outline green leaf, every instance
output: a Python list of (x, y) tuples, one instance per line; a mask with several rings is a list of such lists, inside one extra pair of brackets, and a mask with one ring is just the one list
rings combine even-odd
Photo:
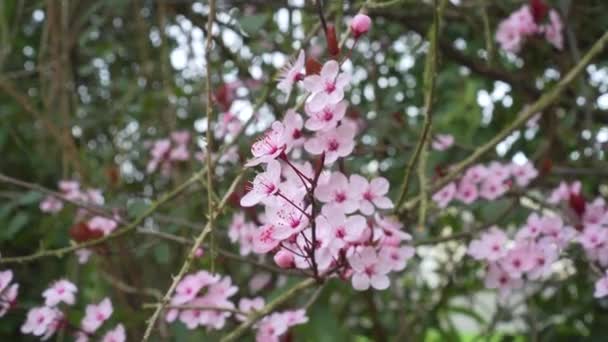
[(4, 240), (8, 240), (13, 238), (29, 221), (29, 217), (23, 212), (19, 212), (12, 218), (6, 229), (2, 231), (0, 235), (0, 239)]
[(258, 15), (253, 15), (242, 17), (240, 21), (241, 28), (249, 35), (253, 35), (259, 32), (259, 31), (265, 24), (269, 18), (268, 14), (256, 14)]
[(170, 255), (169, 246), (165, 243), (161, 243), (154, 248), (154, 256), (157, 262), (161, 264), (168, 264)]
[(18, 204), (23, 205), (29, 205), (40, 202), (43, 196), (43, 194), (37, 191), (30, 191), (21, 196), (18, 200)]

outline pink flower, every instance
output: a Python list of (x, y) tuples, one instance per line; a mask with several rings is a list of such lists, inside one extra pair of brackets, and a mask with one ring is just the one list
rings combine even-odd
[(358, 175), (354, 174), (350, 178), (351, 186), (358, 191), (360, 195), (359, 200), (359, 210), (365, 215), (371, 215), (374, 211), (374, 206), (380, 209), (391, 209), (394, 207), (392, 201), (386, 196), (388, 193), (390, 185), (386, 179), (382, 177), (374, 178), (369, 182), (364, 178)]
[(295, 266), (293, 253), (290, 252), (286, 250), (280, 250), (274, 255), (273, 259), (278, 266), (285, 269), (289, 269), (294, 267)]
[(178, 145), (187, 145), (189, 142), (191, 137), (190, 132), (183, 130), (185, 131), (175, 131), (170, 134), (172, 140)]
[(379, 228), (374, 231), (374, 238), (378, 237), (381, 241), (381, 244), (385, 246), (390, 246), (397, 247), (404, 241), (408, 241), (412, 239), (411, 235), (403, 230), (402, 231), (403, 225), (396, 216), (382, 216), (377, 213), (374, 216), (374, 222), (377, 226)]
[(291, 92), (293, 85), (304, 78), (304, 74), (302, 73), (305, 63), (305, 55), (303, 50), (300, 50), (297, 59), (286, 64), (281, 71), (278, 78), (279, 80), (277, 87), (278, 89), (287, 95)]
[[(272, 237), (278, 240), (282, 240), (287, 239), (305, 229), (309, 223), (308, 217), (303, 213), (305, 212), (311, 215), (311, 208), (303, 209), (304, 204), (301, 200), (297, 200), (291, 195), (291, 203), (285, 201), (281, 204), (277, 206), (266, 206), (267, 222), (271, 222), (277, 227)], [(297, 209), (293, 204), (298, 205)]]
[(488, 174), (488, 170), (485, 166), (481, 165), (476, 165), (471, 167), (466, 171), (464, 176), (463, 177), (463, 181), (466, 181), (473, 184), (477, 184), (481, 182), (486, 178)]
[(452, 135), (448, 134), (438, 134), (433, 141), (432, 144), (433, 149), (437, 150), (438, 151), (444, 151), (451, 147), (454, 143), (454, 138)]
[(245, 215), (243, 212), (236, 212), (233, 216), (233, 217), (228, 229), (228, 234), (230, 241), (234, 243), (235, 242), (239, 240), (241, 233), (241, 232), (246, 224)]
[(370, 17), (364, 14), (357, 14), (352, 20), (350, 24), (350, 28), (353, 34), (355, 39), (357, 39), (369, 31), (372, 23)]
[(347, 214), (351, 213), (357, 210), (359, 206), (358, 192), (353, 189), (345, 175), (337, 171), (331, 174), (328, 182), (324, 184), (318, 185), (315, 191), (315, 196), (320, 202), (331, 204), (335, 208), (342, 211)]
[(230, 112), (225, 112), (220, 114), (214, 130), (214, 135), (217, 139), (221, 139), (228, 135), (234, 136), (240, 131), (242, 127), (242, 123), (237, 116)]
[(586, 250), (591, 250), (598, 249), (604, 246), (608, 240), (608, 229), (601, 226), (595, 225), (589, 225), (584, 228), (581, 236), (577, 239)]
[(474, 259), (479, 260), (496, 261), (504, 257), (507, 253), (506, 245), (509, 240), (504, 232), (494, 225), (488, 232), (483, 233), (479, 240), (473, 240), (470, 244), (468, 250), (468, 254), (472, 256)]
[(494, 200), (498, 198), (508, 191), (508, 187), (504, 182), (504, 181), (499, 178), (492, 177), (488, 177), (481, 185), (480, 192), (481, 197), (490, 200)]
[(282, 239), (276, 237), (278, 229), (275, 225), (271, 224), (265, 224), (259, 228), (254, 238), (253, 245), (253, 252), (260, 254), (264, 254), (276, 248)]
[(501, 269), (502, 268), (495, 264), (490, 264), (488, 271), (485, 278), (485, 287), (492, 289), (499, 289), (501, 297), (503, 298), (507, 296), (514, 289), (520, 288), (523, 284), (522, 279), (518, 278), (512, 278), (508, 273)]
[(381, 249), (379, 253), (379, 258), (385, 262), (389, 266), (392, 271), (402, 271), (407, 266), (407, 261), (411, 259), (415, 254), (415, 249), (410, 246), (394, 247), (390, 246), (386, 246)]
[(74, 253), (77, 255), (79, 264), (83, 264), (87, 263), (89, 259), (92, 254), (92, 252), (91, 250), (86, 248), (83, 248), (78, 250)]
[(364, 217), (360, 215), (345, 216), (343, 212), (334, 209), (327, 205), (322, 208), (322, 214), (316, 217), (317, 231), (321, 238), (329, 242), (327, 246), (328, 249), (325, 255), (326, 259), (325, 266), (327, 266), (333, 259), (338, 254), (339, 250), (359, 240), (367, 226), (367, 223)]
[(111, 302), (109, 298), (105, 298), (98, 304), (90, 304), (86, 306), (85, 312), (85, 316), (81, 323), (82, 329), (86, 332), (93, 333), (110, 317), (113, 312), (113, 307)]
[(562, 201), (568, 201), (573, 193), (576, 195), (581, 193), (581, 181), (576, 181), (570, 184), (565, 182), (561, 182), (559, 186), (553, 191), (548, 200), (548, 202), (552, 204), (556, 204)]
[(18, 293), (19, 285), (15, 283), (11, 285), (13, 278), (13, 273), (11, 270), (8, 270), (0, 272), (0, 317), (4, 316), (10, 308), (11, 309), (15, 304)]
[(45, 299), (45, 305), (51, 307), (55, 306), (61, 302), (64, 302), (69, 305), (73, 305), (75, 302), (75, 294), (77, 291), (77, 287), (71, 282), (67, 280), (63, 279), (53, 283), (53, 285), (44, 291), (42, 295)]
[(452, 200), (455, 196), (456, 192), (456, 186), (453, 182), (448, 184), (432, 196), (432, 200), (436, 202), (438, 207), (441, 208), (445, 208)]
[(551, 243), (541, 243), (535, 244), (531, 250), (531, 256), (533, 260), (533, 267), (528, 272), (528, 278), (532, 280), (540, 279), (547, 276), (552, 272), (551, 267), (557, 260), (559, 256), (557, 246)]
[(514, 178), (518, 186), (523, 187), (527, 186), (530, 182), (532, 180), (538, 176), (538, 172), (530, 162), (528, 162), (522, 165), (516, 164), (511, 164), (510, 168), (511, 170), (511, 174)]
[(63, 208), (63, 202), (55, 197), (53, 196), (47, 196), (40, 204), (40, 209), (42, 212), (49, 213), (56, 213), (62, 210)]
[(118, 324), (114, 329), (109, 331), (103, 336), (102, 341), (103, 342), (125, 342), (126, 340), (126, 335), (124, 326), (122, 324)]
[(356, 127), (354, 123), (344, 121), (341, 125), (334, 129), (317, 133), (313, 138), (308, 139), (304, 145), (305, 150), (311, 154), (317, 155), (325, 153), (325, 165), (331, 165), (340, 157), (345, 157), (351, 154), (355, 145), (354, 139), (356, 132)]
[(527, 36), (533, 35), (539, 31), (539, 28), (535, 21), (529, 6), (524, 5), (517, 11), (513, 13), (499, 24), (496, 34), (496, 39), (503, 50), (514, 53), (518, 53), (520, 50)]
[[(257, 311), (261, 310), (265, 305), (265, 300), (261, 297), (251, 298), (253, 299), (245, 298), (241, 298), (239, 301), (238, 307), (241, 312), (248, 314)], [(246, 321), (246, 316), (238, 314), (236, 316), (237, 320), (242, 321)]]
[(319, 75), (311, 75), (306, 77), (303, 81), (303, 87), (311, 93), (310, 99), (307, 105), (312, 112), (317, 112), (322, 110), (325, 106), (337, 104), (339, 102), (344, 98), (344, 87), (350, 82), (350, 76), (344, 73), (339, 73), (340, 69), (338, 62), (334, 60), (330, 60), (323, 65)]
[(53, 308), (45, 307), (34, 307), (28, 311), (26, 320), (21, 327), (21, 332), (25, 334), (32, 334), (35, 336), (42, 336), (41, 340), (45, 340), (49, 338), (55, 333), (63, 319), (63, 315), (60, 311)]
[(463, 179), (459, 184), (457, 192), (455, 197), (461, 201), (466, 204), (470, 204), (474, 202), (478, 197), (478, 193), (477, 186)]
[(563, 37), (562, 33), (563, 29), (563, 24), (559, 15), (554, 9), (549, 12), (550, 23), (544, 27), (544, 31), (546, 39), (556, 48), (559, 50), (563, 50)]
[(257, 165), (261, 163), (267, 163), (276, 158), (287, 149), (286, 140), (286, 131), (284, 126), (280, 121), (276, 121), (271, 125), (271, 129), (264, 134), (260, 139), (253, 144), (251, 150), (254, 157), (244, 165), (248, 167)]
[(196, 273), (187, 275), (183, 278), (177, 286), (173, 297), (171, 301), (172, 305), (182, 305), (194, 299), (203, 288), (212, 284), (219, 282), (220, 278), (219, 276), (215, 276), (205, 271), (201, 271)]
[(503, 270), (508, 273), (511, 278), (521, 278), (524, 273), (530, 271), (535, 265), (536, 259), (535, 261), (534, 256), (528, 246), (522, 245), (524, 246), (518, 246), (508, 251), (506, 256), (500, 260), (500, 264)]
[(289, 311), (274, 313), (263, 318), (257, 327), (256, 342), (276, 342), (280, 341), (279, 337), (286, 333), (290, 327), (297, 325), (306, 323), (308, 320), (304, 310), (296, 310), (294, 311)]
[(244, 207), (250, 207), (255, 205), (260, 202), (266, 202), (271, 201), (279, 190), (281, 171), (281, 166), (279, 162), (275, 160), (269, 160), (266, 170), (267, 171), (257, 174), (252, 183), (252, 189), (241, 198), (240, 204)]
[(96, 216), (87, 222), (88, 226), (91, 230), (97, 230), (102, 231), (104, 235), (108, 235), (110, 234), (116, 229), (117, 225), (116, 221), (104, 217)]
[(285, 115), (283, 119), (284, 130), (286, 145), (290, 150), (293, 147), (301, 146), (305, 142), (302, 134), (303, 120), (300, 114), (298, 114), (294, 109), (289, 109)]
[(595, 283), (595, 288), (594, 297), (596, 298), (600, 298), (604, 297), (608, 295), (608, 271), (606, 274)]
[(309, 116), (309, 118), (306, 122), (305, 126), (308, 130), (315, 131), (323, 131), (332, 129), (336, 127), (339, 121), (343, 119), (345, 115), (348, 104), (348, 102), (344, 100), (337, 103), (338, 104), (324, 106), (321, 110), (315, 111), (311, 111), (310, 106), (306, 106), (306, 112)]
[(358, 252), (356, 252), (348, 258), (349, 263), (353, 270), (353, 274), (351, 280), (354, 289), (360, 291), (367, 290), (371, 286), (378, 290), (383, 290), (389, 287), (390, 283), (387, 273), (389, 273), (390, 269), (389, 265), (381, 260), (376, 253), (373, 247), (364, 247)]

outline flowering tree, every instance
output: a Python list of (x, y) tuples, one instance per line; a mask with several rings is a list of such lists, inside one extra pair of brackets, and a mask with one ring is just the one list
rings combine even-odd
[(438, 340), (522, 338), (554, 340), (604, 336), (608, 286), (608, 206), (605, 201), (605, 145), (608, 140), (608, 66), (604, 65), (608, 32), (599, 24), (608, 9), (602, 1), (539, 0), (494, 2), (433, 0), (245, 2), (231, 1), (88, 2), (15, 0), (0, 4), (1, 171), (0, 234), (0, 334), (16, 340), (26, 339), (122, 342), (129, 340), (289, 341), (294, 340)]

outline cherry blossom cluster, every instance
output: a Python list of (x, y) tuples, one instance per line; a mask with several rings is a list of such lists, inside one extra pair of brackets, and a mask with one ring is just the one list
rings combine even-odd
[[(77, 242), (81, 242), (98, 238), (111, 234), (118, 226), (119, 216), (115, 212), (112, 218), (92, 214), (90, 210), (80, 207), (76, 212), (74, 220), (75, 224), (70, 230), (71, 237)], [(81, 189), (81, 185), (78, 181), (70, 180), (61, 180), (58, 185), (59, 191), (65, 199), (83, 204), (89, 204), (97, 206), (104, 205), (105, 199), (100, 189)], [(63, 209), (63, 202), (59, 199), (51, 195), (43, 199), (40, 204), (40, 208), (43, 212), (52, 213), (57, 213)], [(87, 249), (80, 249), (76, 252), (80, 263), (86, 263), (93, 251)]]
[[(75, 284), (65, 279), (61, 279), (52, 283), (42, 294), (45, 300), (43, 305), (31, 308), (27, 314), (26, 320), (21, 327), (22, 333), (37, 336), (42, 340), (46, 340), (53, 336), (58, 330), (63, 329), (72, 333), (77, 342), (86, 342), (93, 337), (106, 320), (108, 320), (113, 312), (113, 307), (109, 298), (103, 299), (100, 303), (87, 305), (85, 309), (85, 316), (83, 317), (79, 327), (70, 323), (67, 317), (66, 310), (76, 303), (76, 294), (78, 290)], [(124, 342), (126, 339), (125, 330), (122, 324), (118, 324), (115, 328), (106, 332), (100, 341), (107, 342)], [(14, 303), (15, 298), (11, 299)]]
[(450, 183), (433, 195), (433, 199), (439, 208), (445, 208), (452, 200), (456, 199), (465, 204), (471, 204), (479, 199), (496, 200), (506, 193), (511, 187), (514, 181), (520, 187), (525, 187), (534, 179), (538, 176), (538, 172), (530, 162), (523, 164), (503, 164), (499, 162), (493, 162), (486, 166), (479, 164), (468, 169), (459, 181)]
[(525, 280), (544, 280), (551, 274), (552, 266), (558, 259), (561, 252), (572, 240), (577, 233), (573, 228), (565, 225), (562, 219), (558, 216), (538, 215), (534, 213), (529, 216), (525, 225), (517, 231), (513, 240), (509, 239), (505, 232), (493, 226), (478, 239), (471, 242), (467, 253), (475, 259), (487, 262), (487, 271), (485, 281), (486, 287), (493, 289), (499, 289), (500, 293), (503, 298), (513, 290), (522, 286)]
[(161, 173), (166, 176), (170, 174), (176, 164), (186, 161), (190, 159), (190, 152), (188, 147), (191, 137), (190, 133), (187, 131), (176, 131), (171, 133), (169, 138), (160, 139), (153, 142), (150, 151), (151, 158), (148, 163), (146, 169), (148, 173), (152, 173), (159, 169), (160, 169)]
[(585, 201), (581, 191), (581, 183), (577, 181), (570, 184), (563, 182), (548, 197), (548, 203), (562, 208), (561, 217), (556, 213), (540, 216), (534, 212), (529, 216), (525, 225), (516, 232), (513, 239), (509, 238), (506, 233), (496, 227), (492, 227), (469, 245), (468, 254), (477, 260), (481, 260), (487, 262), (487, 271), (485, 281), (486, 287), (498, 289), (503, 297), (514, 289), (522, 287), (526, 280), (544, 280), (552, 273), (552, 266), (568, 246), (575, 244), (582, 247), (593, 269), (604, 269), (603, 276), (596, 281), (594, 297), (608, 296), (608, 239), (608, 207), (603, 198), (597, 198), (591, 202)]
[(523, 6), (501, 22), (498, 26), (496, 34), (496, 39), (503, 50), (513, 53), (519, 53), (528, 38), (538, 36), (543, 36), (552, 45), (559, 50), (563, 49), (563, 37), (562, 32), (564, 26), (557, 11), (553, 9), (549, 9), (541, 0), (530, 0), (531, 4)]
[[(245, 255), (252, 251), (258, 254), (271, 253), (278, 267), (310, 270), (316, 278), (336, 272), (343, 278), (350, 279), (355, 290), (364, 290), (369, 288), (386, 289), (389, 285), (388, 272), (402, 270), (414, 253), (413, 248), (403, 244), (411, 238), (393, 218), (383, 216), (380, 211), (393, 208), (393, 202), (388, 198), (389, 184), (385, 178), (379, 177), (369, 180), (358, 174), (346, 174), (343, 164), (335, 170), (336, 162), (350, 156), (355, 146), (358, 125), (346, 117), (348, 103), (344, 96), (351, 76), (342, 71), (338, 62), (332, 59), (322, 65), (318, 74), (309, 71), (304, 75), (305, 54), (300, 52), (296, 61), (284, 68), (278, 89), (289, 94), (295, 84), (300, 83), (306, 91), (307, 99), (304, 105), (305, 119), (294, 109), (287, 110), (282, 121), (274, 121), (270, 128), (251, 148), (253, 157), (245, 166), (264, 165), (264, 171), (256, 175), (249, 190), (239, 201), (245, 209), (260, 204), (264, 207), (264, 213), (250, 218), (256, 223), (247, 221), (244, 215), (235, 216), (230, 227), (230, 240), (240, 242), (241, 254)], [(351, 24), (351, 31), (365, 33), (369, 28), (370, 22), (361, 17)], [(310, 154), (311, 161), (302, 158), (301, 148)]]
[[(89, 188), (87, 189), (81, 189), (81, 186), (79, 182), (74, 180), (63, 180), (58, 183), (59, 192), (65, 199), (85, 204), (104, 205), (104, 198), (101, 191), (102, 190)], [(54, 214), (60, 212), (63, 208), (63, 202), (55, 196), (50, 195), (41, 200), (39, 207), (42, 212)]]
[[(185, 324), (188, 329), (194, 329), (200, 326), (218, 330), (223, 328), (227, 319), (232, 315), (232, 312), (225, 310), (204, 309), (204, 308), (235, 309), (234, 303), (230, 301), (230, 297), (237, 293), (238, 287), (234, 286), (230, 277), (223, 277), (204, 271), (200, 271), (196, 273), (186, 275), (178, 284), (176, 288), (175, 293), (171, 299), (170, 304), (173, 308), (168, 311), (166, 317), (167, 322), (173, 322), (178, 319)], [(193, 308), (180, 309), (176, 307), (187, 306)]]

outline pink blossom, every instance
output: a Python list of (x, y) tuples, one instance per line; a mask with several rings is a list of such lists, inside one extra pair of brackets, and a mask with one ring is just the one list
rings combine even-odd
[(364, 178), (355, 174), (350, 177), (351, 186), (355, 188), (360, 193), (359, 202), (359, 210), (365, 215), (371, 215), (374, 211), (374, 206), (380, 209), (392, 209), (394, 206), (391, 200), (386, 196), (388, 193), (390, 185), (386, 179), (382, 177), (374, 178), (369, 182)]
[(203, 288), (220, 281), (220, 277), (216, 275), (215, 276), (205, 271), (201, 271), (196, 273), (187, 275), (183, 278), (177, 286), (173, 297), (171, 301), (172, 305), (182, 305), (194, 299)]
[(62, 210), (63, 208), (63, 202), (57, 198), (53, 196), (47, 196), (40, 204), (40, 209), (42, 212), (49, 213), (56, 213)]
[(275, 160), (269, 160), (266, 170), (267, 171), (257, 174), (252, 183), (252, 189), (241, 198), (240, 204), (244, 207), (250, 207), (255, 205), (260, 202), (266, 202), (271, 201), (279, 190), (281, 171), (281, 166), (279, 162)]
[(99, 216), (96, 216), (87, 222), (89, 229), (94, 230), (98, 230), (104, 233), (102, 235), (108, 235), (112, 233), (117, 227), (117, 222), (111, 219)]
[(471, 167), (465, 172), (465, 173), (462, 180), (470, 183), (475, 184), (481, 183), (487, 176), (488, 174), (488, 169), (483, 165), (476, 165)]
[(10, 270), (0, 271), (0, 317), (4, 316), (7, 312), (10, 309), (16, 304), (16, 300), (18, 293), (19, 285), (15, 283), (11, 285), (13, 278), (13, 272)]
[[(286, 113), (283, 119), (284, 132), (285, 136), (286, 146), (290, 148), (300, 146), (304, 143), (304, 139), (302, 134), (303, 122), (302, 116), (293, 109), (289, 109)], [(288, 152), (288, 150), (285, 151)]]
[[(239, 301), (238, 307), (241, 312), (248, 314), (261, 310), (265, 305), (265, 300), (261, 297), (257, 297), (252, 299), (246, 298), (241, 298)], [(245, 321), (247, 317), (238, 313), (236, 316), (237, 320), (241, 321)]]
[(362, 14), (358, 14), (351, 20), (350, 27), (351, 31), (356, 39), (368, 32), (371, 27), (372, 22), (369, 16)]
[(264, 254), (276, 248), (282, 240), (276, 236), (279, 230), (276, 225), (270, 224), (265, 224), (258, 229), (257, 233), (254, 238), (253, 245), (253, 252), (260, 254)]
[(386, 246), (381, 249), (379, 253), (379, 258), (385, 262), (389, 266), (392, 271), (401, 271), (406, 268), (407, 263), (415, 254), (415, 249), (410, 246), (394, 247), (390, 246)]
[(529, 6), (525, 5), (513, 13), (499, 24), (496, 34), (496, 39), (503, 50), (514, 53), (518, 53), (527, 37), (538, 32), (539, 28), (535, 21)]
[(606, 274), (595, 283), (595, 288), (594, 297), (596, 298), (600, 298), (604, 297), (608, 295), (608, 271)]
[(498, 178), (489, 177), (481, 184), (480, 193), (481, 197), (490, 200), (494, 200), (498, 198), (508, 191), (508, 187), (502, 179)]
[(253, 144), (251, 150), (254, 157), (244, 165), (248, 167), (257, 165), (261, 163), (267, 163), (276, 158), (287, 149), (286, 141), (287, 143), (285, 128), (281, 122), (276, 121), (271, 125), (271, 129), (264, 134), (260, 139)]
[(308, 322), (308, 318), (304, 310), (297, 310), (293, 311), (287, 311), (275, 313), (272, 314), (263, 318), (257, 327), (256, 342), (278, 342), (280, 337), (287, 332), (290, 327)]
[(185, 131), (175, 131), (170, 134), (171, 139), (178, 145), (187, 145), (189, 142), (191, 137), (190, 132), (183, 130)]
[(63, 302), (69, 305), (73, 305), (75, 302), (75, 295), (77, 291), (77, 287), (71, 282), (65, 279), (61, 279), (53, 283), (52, 286), (45, 290), (42, 295), (45, 299), (45, 305), (51, 307), (55, 306), (61, 302)]
[(511, 170), (511, 174), (514, 178), (518, 186), (523, 187), (527, 186), (530, 182), (532, 180), (538, 176), (538, 172), (530, 162), (528, 162), (522, 165), (516, 164), (511, 164), (510, 168)]
[(455, 196), (456, 192), (456, 185), (452, 182), (445, 186), (440, 190), (433, 195), (432, 198), (437, 204), (438, 208), (445, 208), (452, 200)]
[(347, 214), (351, 213), (357, 210), (359, 206), (358, 192), (352, 187), (345, 175), (337, 171), (331, 174), (328, 182), (317, 187), (315, 191), (315, 196), (319, 201), (333, 205), (337, 209), (342, 211)]
[(548, 200), (548, 202), (552, 204), (556, 204), (562, 201), (569, 201), (571, 194), (580, 194), (581, 190), (581, 181), (576, 181), (570, 184), (565, 182), (561, 182), (558, 187), (552, 192)]
[(485, 287), (492, 289), (499, 289), (501, 297), (503, 298), (510, 294), (512, 290), (522, 287), (523, 283), (522, 279), (518, 278), (513, 278), (499, 266), (495, 264), (491, 264), (488, 269), (485, 279)]
[(390, 283), (387, 273), (390, 271), (389, 265), (381, 260), (376, 253), (375, 249), (371, 247), (364, 247), (358, 252), (356, 252), (348, 258), (349, 263), (353, 270), (353, 275), (351, 279), (353, 288), (360, 291), (367, 290), (371, 286), (378, 290), (383, 290), (389, 287)]
[(480, 239), (471, 241), (468, 250), (468, 254), (472, 256), (474, 259), (479, 260), (496, 261), (504, 257), (507, 252), (506, 245), (509, 240), (504, 232), (494, 225), (486, 232), (481, 235)]
[(382, 245), (398, 247), (402, 242), (411, 240), (412, 236), (403, 230), (403, 224), (399, 221), (397, 217), (393, 216), (382, 216), (377, 213), (374, 216), (374, 222), (377, 226), (378, 230), (374, 232), (374, 236), (378, 235), (381, 240)]
[(336, 127), (340, 121), (344, 118), (348, 104), (349, 103), (344, 100), (332, 105), (326, 105), (321, 110), (315, 111), (311, 110), (310, 106), (306, 106), (306, 112), (309, 116), (306, 122), (305, 126), (308, 130), (315, 131), (324, 131), (332, 129)]
[(82, 320), (81, 325), (83, 330), (89, 333), (93, 333), (112, 315), (113, 311), (113, 307), (110, 299), (106, 297), (100, 303), (96, 304), (90, 304), (86, 306), (85, 312), (85, 316)]
[(562, 33), (563, 29), (563, 24), (559, 15), (556, 10), (550, 10), (549, 15), (550, 23), (544, 27), (544, 33), (546, 38), (553, 46), (559, 50), (563, 50), (563, 37)]
[(334, 209), (327, 205), (324, 205), (321, 215), (317, 216), (316, 221), (318, 234), (322, 240), (327, 241), (326, 250), (322, 251), (321, 263), (324, 269), (332, 262), (334, 258), (338, 256), (338, 252), (350, 244), (358, 241), (361, 237), (364, 230), (368, 226), (364, 217), (360, 215), (345, 216), (343, 212)]
[(298, 81), (302, 80), (304, 76), (302, 72), (304, 68), (305, 62), (305, 55), (303, 50), (300, 50), (297, 59), (294, 61), (288, 62), (282, 69), (278, 77), (279, 81), (277, 85), (277, 88), (284, 93), (288, 95), (291, 91), (294, 84)]
[(122, 324), (118, 324), (114, 329), (109, 331), (103, 336), (102, 341), (103, 342), (125, 342), (126, 340), (126, 335), (124, 326)]
[(293, 253), (290, 252), (286, 250), (280, 250), (274, 255), (273, 259), (278, 266), (285, 269), (293, 268), (295, 266)]
[(314, 155), (325, 153), (325, 165), (331, 165), (340, 157), (345, 157), (351, 154), (355, 145), (354, 139), (356, 132), (356, 126), (352, 122), (344, 121), (341, 125), (334, 129), (317, 133), (314, 137), (308, 139), (304, 145), (306, 151)]
[(530, 271), (535, 265), (536, 260), (532, 257), (535, 256), (531, 253), (531, 249), (526, 245), (522, 245), (509, 250), (506, 256), (500, 260), (500, 264), (503, 270), (508, 273), (511, 278), (521, 278), (524, 273)]
[(433, 141), (432, 144), (433, 149), (439, 151), (444, 151), (451, 147), (454, 143), (454, 138), (452, 135), (448, 134), (438, 134)]
[(303, 213), (311, 214), (311, 208), (304, 209), (304, 204), (301, 200), (297, 199), (293, 196), (288, 196), (289, 199), (291, 197), (290, 203), (285, 201), (281, 204), (276, 206), (266, 206), (267, 222), (271, 222), (277, 227), (272, 237), (279, 240), (287, 239), (305, 229), (309, 223), (308, 216)]
[(350, 76), (344, 73), (339, 73), (340, 66), (336, 60), (330, 60), (323, 65), (319, 75), (311, 75), (306, 77), (303, 81), (303, 87), (311, 93), (308, 105), (311, 111), (316, 112), (321, 111), (325, 106), (337, 104), (339, 102), (344, 98), (344, 88), (350, 81)]
[(551, 269), (552, 265), (556, 262), (559, 256), (559, 252), (556, 245), (550, 243), (546, 243), (542, 242), (535, 245), (531, 250), (531, 256), (533, 260), (533, 266), (528, 272), (528, 278), (532, 280), (541, 279), (547, 276), (551, 273)]
[(89, 259), (92, 254), (92, 252), (91, 250), (86, 248), (83, 248), (78, 250), (74, 253), (77, 255), (78, 261), (79, 264), (83, 264), (87, 263)]
[(478, 193), (477, 186), (464, 179), (460, 181), (455, 197), (459, 200), (466, 204), (470, 204), (474, 202), (478, 197)]
[(221, 139), (228, 135), (235, 136), (241, 129), (243, 124), (239, 118), (231, 112), (225, 112), (220, 114), (217, 121), (214, 131), (214, 135), (217, 139)]
[(42, 307), (35, 307), (29, 310), (27, 316), (26, 320), (21, 327), (21, 332), (25, 334), (31, 334), (35, 336), (41, 336), (41, 340), (45, 340), (49, 338), (55, 333), (63, 319), (63, 314), (58, 310), (44, 306)]

